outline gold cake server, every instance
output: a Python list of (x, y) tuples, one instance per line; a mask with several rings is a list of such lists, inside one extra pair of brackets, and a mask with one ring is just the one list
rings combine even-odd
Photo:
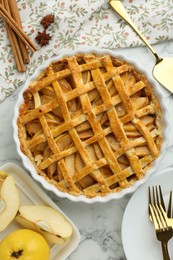
[(159, 57), (158, 55), (152, 47), (138, 29), (131, 19), (123, 5), (121, 1), (119, 0), (109, 0), (109, 2), (111, 6), (121, 18), (125, 20), (132, 28), (138, 35), (141, 39), (146, 45), (152, 53), (154, 56), (156, 60), (155, 65), (153, 68), (153, 75), (158, 82), (160, 83), (167, 89), (171, 92), (173, 93), (173, 58), (169, 57), (163, 58)]

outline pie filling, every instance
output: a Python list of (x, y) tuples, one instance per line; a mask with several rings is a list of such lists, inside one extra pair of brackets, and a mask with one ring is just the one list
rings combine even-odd
[(22, 152), (30, 158), (38, 174), (43, 176), (48, 182), (56, 186), (59, 190), (76, 196), (81, 195), (91, 198), (97, 196), (105, 196), (110, 193), (120, 191), (129, 187), (144, 176), (147, 170), (151, 167), (153, 162), (159, 155), (162, 142), (161, 123), (161, 111), (158, 100), (154, 95), (152, 88), (146, 77), (130, 64), (118, 58), (114, 58), (108, 55), (101, 56), (94, 54), (80, 54), (64, 58), (49, 65), (27, 89), (24, 93), (24, 101), (19, 110), (18, 125), (18, 131)]

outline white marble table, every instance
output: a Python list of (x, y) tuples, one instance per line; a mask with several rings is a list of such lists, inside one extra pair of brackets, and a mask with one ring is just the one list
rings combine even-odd
[[(79, 229), (81, 236), (81, 241), (77, 249), (68, 258), (68, 260), (119, 260), (126, 259), (123, 249), (121, 237), (121, 227), (124, 210), (131, 196), (131, 194), (117, 201), (113, 201), (103, 204), (91, 204), (91, 205), (80, 203), (74, 203), (68, 200), (54, 197), (52, 194), (49, 194), (62, 210), (69, 216)], [(21, 160), (17, 153), (14, 141), (12, 136), (13, 132), (12, 125), (12, 121), (14, 110), (14, 105), (16, 100), (17, 100), (19, 89), (0, 104), (0, 166), (8, 162), (13, 162), (23, 167)], [(173, 113), (173, 95), (160, 86), (162, 89), (166, 99), (166, 103), (170, 110), (170, 129), (168, 139), (168, 144), (164, 158), (159, 164), (158, 171), (168, 168), (173, 166), (173, 117), (171, 113)], [(151, 74), (155, 59), (145, 46), (139, 48), (135, 48), (116, 50), (117, 53), (123, 53), (129, 58), (140, 61), (141, 65), (148, 69)], [(162, 56), (173, 56), (173, 42), (169, 42), (154, 46), (157, 52)], [(145, 255), (144, 258), (139, 260), (145, 260)]]

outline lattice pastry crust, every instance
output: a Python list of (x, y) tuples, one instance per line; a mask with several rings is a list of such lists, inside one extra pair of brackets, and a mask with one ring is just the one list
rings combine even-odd
[(81, 54), (71, 57), (66, 57), (50, 65), (28, 88), (24, 93), (24, 102), (19, 109), (18, 126), (21, 149), (30, 159), (34, 165), (37, 172), (60, 190), (77, 196), (82, 194), (87, 197), (104, 196), (113, 192), (118, 192), (130, 186), (143, 177), (154, 161), (159, 156), (162, 140), (160, 123), (161, 117), (161, 111), (158, 100), (153, 93), (152, 88), (146, 78), (131, 65), (126, 62), (108, 55), (100, 56), (93, 54)]

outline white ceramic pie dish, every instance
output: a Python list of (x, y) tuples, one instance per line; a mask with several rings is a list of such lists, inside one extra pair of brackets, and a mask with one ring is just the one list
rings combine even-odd
[[(168, 110), (166, 106), (166, 101), (160, 87), (147, 71), (142, 68), (137, 62), (129, 59), (123, 55), (117, 54), (113, 51), (103, 49), (99, 50), (94, 48), (86, 48), (84, 49), (79, 49), (75, 51), (63, 52), (59, 55), (46, 61), (31, 77), (27, 79), (24, 85), (19, 94), (17, 102), (15, 106), (14, 116), (13, 121), (13, 127), (14, 131), (13, 134), (14, 140), (16, 144), (17, 151), (22, 160), (23, 163), (26, 169), (30, 172), (32, 177), (42, 185), (46, 190), (51, 191), (59, 197), (66, 198), (70, 199), (72, 201), (77, 202), (81, 201), (87, 203), (101, 202), (105, 202), (109, 201), (113, 199), (119, 199), (127, 194), (132, 193), (141, 185), (146, 182), (149, 178), (158, 168), (157, 168), (160, 161), (163, 158), (167, 140), (168, 132)], [(163, 142), (161, 150), (160, 155), (154, 162), (152, 167), (150, 168), (142, 179), (136, 182), (132, 186), (121, 191), (122, 192), (108, 194), (107, 196), (103, 197), (99, 196), (92, 198), (87, 198), (82, 195), (78, 196), (74, 196), (64, 192), (59, 191), (56, 187), (46, 181), (42, 176), (38, 175), (34, 167), (29, 158), (25, 156), (25, 154), (21, 151), (20, 146), (20, 142), (18, 136), (17, 117), (18, 119), (19, 109), (20, 106), (23, 102), (23, 93), (34, 79), (37, 78), (41, 71), (45, 69), (50, 63), (62, 58), (65, 56), (71, 56), (78, 53), (95, 53), (99, 55), (107, 54), (124, 60), (135, 66), (138, 70), (145, 74), (149, 82), (152, 84), (154, 93), (158, 97), (163, 114), (162, 120), (163, 132)]]

